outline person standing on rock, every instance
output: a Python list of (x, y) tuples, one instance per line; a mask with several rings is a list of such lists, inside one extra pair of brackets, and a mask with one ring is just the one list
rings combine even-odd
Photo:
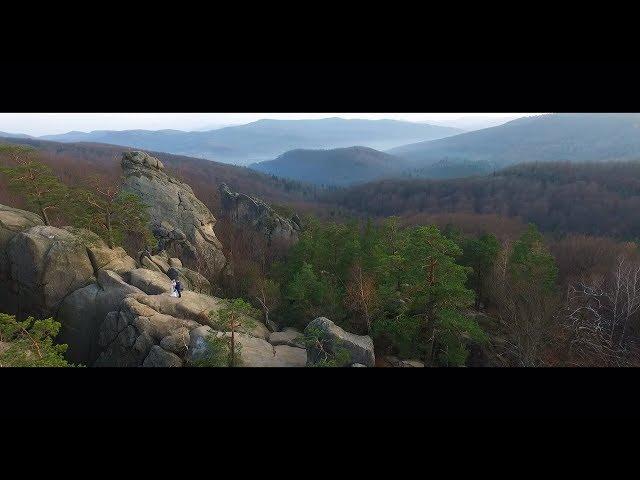
[(181, 298), (181, 294), (182, 288), (181, 282), (178, 280), (174, 280), (175, 284), (175, 290), (177, 293), (179, 298)]

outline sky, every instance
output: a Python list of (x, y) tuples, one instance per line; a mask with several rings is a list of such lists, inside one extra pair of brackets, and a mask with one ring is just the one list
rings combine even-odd
[(36, 136), (64, 133), (71, 131), (116, 130), (143, 129), (148, 130), (173, 129), (189, 131), (214, 129), (226, 126), (247, 123), (264, 118), (279, 119), (315, 119), (333, 117), (369, 119), (391, 119), (421, 122), (445, 122), (465, 117), (515, 117), (533, 115), (529, 113), (0, 113), (0, 131), (11, 133), (21, 133)]

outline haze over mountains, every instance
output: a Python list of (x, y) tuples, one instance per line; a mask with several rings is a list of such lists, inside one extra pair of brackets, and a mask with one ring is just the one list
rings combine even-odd
[(244, 125), (232, 126), (209, 131), (186, 132), (177, 130), (162, 130), (156, 131), (142, 130), (75, 132), (58, 135), (44, 135), (41, 139), (62, 142), (83, 142), (104, 143), (205, 158), (222, 162), (243, 165), (264, 160), (270, 160), (290, 150), (303, 148), (310, 149), (350, 147), (357, 145), (383, 150), (414, 142), (441, 138), (463, 132), (455, 128), (395, 120), (349, 120), (338, 118), (328, 118), (319, 120), (261, 120)]
[[(266, 174), (321, 185), (341, 186), (394, 177), (410, 177), (444, 179), (487, 174), (508, 166), (525, 162), (552, 161), (569, 161), (574, 162), (640, 159), (640, 113), (562, 113), (519, 118), (497, 126), (470, 131), (423, 123), (392, 120), (349, 120), (338, 118), (315, 120), (265, 120), (207, 131), (140, 130), (77, 132), (39, 137), (51, 141), (100, 143), (201, 158), (246, 166)], [(506, 118), (464, 117), (453, 121), (473, 129), (473, 122), (503, 122)], [(0, 137), (33, 138), (27, 135), (0, 132)]]
[(438, 164), (440, 169), (455, 169), (462, 166), (477, 173), (484, 173), (517, 163), (537, 161), (594, 161), (619, 160), (640, 158), (640, 113), (600, 113), (584, 114), (560, 113), (521, 118), (496, 127), (461, 134), (450, 138), (416, 143), (390, 149), (388, 153), (401, 157), (418, 169), (422, 169), (422, 176), (429, 176), (429, 170)]
[(465, 116), (455, 119), (442, 122), (425, 122), (435, 125), (447, 126), (449, 127), (458, 128), (467, 131), (471, 131), (498, 126), (521, 117), (519, 116), (489, 117), (469, 116)]
[(309, 150), (299, 149), (290, 151), (271, 161), (262, 162), (251, 165), (252, 169), (275, 176), (291, 178), (299, 181), (317, 184), (342, 186), (370, 181), (381, 178), (400, 175), (407, 164), (402, 159), (367, 147), (356, 146), (344, 148), (325, 150)]
[(569, 161), (574, 162), (624, 160), (640, 158), (640, 114), (597, 114), (552, 114), (520, 118), (495, 127), (460, 134), (444, 138), (396, 147), (387, 151), (387, 157), (369, 150), (365, 156), (360, 149), (344, 149), (339, 152), (325, 151), (292, 151), (272, 161), (259, 163), (250, 167), (263, 172), (307, 182), (335, 185), (362, 183), (378, 178), (405, 176), (440, 179), (455, 178), (486, 174), (508, 166), (526, 162), (551, 161)]

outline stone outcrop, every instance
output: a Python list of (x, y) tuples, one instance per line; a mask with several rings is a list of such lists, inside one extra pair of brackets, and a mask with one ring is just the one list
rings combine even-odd
[[(361, 364), (370, 367), (375, 367), (375, 359), (373, 342), (371, 337), (357, 335), (347, 332), (325, 317), (318, 317), (309, 323), (305, 329), (305, 332), (313, 329), (317, 329), (321, 331), (327, 340), (329, 350), (334, 352), (337, 347), (345, 348), (350, 353), (350, 360), (345, 366), (352, 364)], [(321, 357), (321, 353), (317, 348), (313, 347), (308, 349), (308, 364), (312, 365), (318, 362)]]
[[(226, 306), (225, 300), (189, 291), (184, 291), (182, 298), (171, 297), (166, 294), (149, 295), (142, 293), (127, 296), (117, 310), (109, 313), (99, 330), (98, 341), (102, 351), (96, 362), (96, 366), (179, 366), (195, 358), (190, 351), (189, 346), (193, 342), (189, 332), (196, 330), (201, 334), (201, 343), (205, 344), (204, 339), (215, 323), (215, 314)], [(266, 340), (269, 334), (265, 326), (253, 319), (245, 325), (240, 325), (238, 336), (243, 338), (242, 342), (247, 343), (246, 356), (253, 358), (256, 350), (264, 352), (267, 344), (272, 355), (274, 350)], [(251, 360), (247, 362), (254, 366), (263, 366), (259, 360)], [(281, 357), (290, 358), (292, 353), (284, 350)], [(154, 348), (152, 360), (147, 361), (147, 356), (151, 354)], [(159, 348), (173, 355), (166, 355), (158, 350)], [(280, 357), (272, 362), (283, 363)], [(174, 356), (180, 359), (180, 365), (175, 360)], [(166, 361), (167, 365), (161, 365), (161, 360)]]
[(416, 360), (401, 359), (395, 356), (389, 355), (381, 359), (383, 366), (397, 368), (424, 368), (425, 365), (422, 361)]
[[(240, 333), (236, 335), (236, 342), (240, 345), (241, 361), (239, 366), (244, 367), (305, 367), (307, 360), (306, 349), (282, 345), (275, 346), (263, 339)], [(188, 361), (193, 363), (207, 354), (207, 345), (205, 339), (207, 335), (230, 337), (230, 332), (217, 332), (206, 326), (190, 331), (190, 345)]]
[(232, 191), (224, 182), (219, 187), (222, 212), (236, 223), (263, 235), (269, 244), (275, 241), (290, 244), (297, 241), (301, 228), (300, 221), (296, 214), (289, 219), (279, 214), (271, 207), (259, 199), (245, 194)]
[[(2, 262), (0, 288), (7, 299), (1, 311), (18, 310), (21, 315), (54, 316), (62, 325), (57, 341), (68, 344), (67, 359), (73, 363), (91, 366), (135, 367), (179, 367), (190, 366), (208, 352), (207, 336), (230, 337), (230, 332), (216, 331), (218, 313), (228, 305), (227, 301), (201, 292), (210, 290), (210, 285), (202, 275), (184, 266), (180, 259), (169, 257), (166, 252), (146, 256), (136, 261), (119, 248), (109, 249), (97, 235), (82, 229), (44, 226), (39, 218), (30, 213), (0, 206), (0, 250)], [(259, 320), (243, 316), (236, 332), (243, 367), (302, 367), (315, 361), (309, 358), (301, 334), (293, 328), (271, 333)], [(350, 351), (353, 362), (369, 366), (373, 357), (372, 347), (369, 355), (366, 339), (343, 331), (326, 319), (316, 319), (332, 338)], [(180, 278), (184, 288), (181, 299), (169, 296), (171, 278)], [(157, 168), (158, 164), (149, 159), (145, 168)]]
[(27, 313), (42, 317), (54, 314), (67, 295), (95, 281), (94, 270), (88, 255), (86, 246), (73, 234), (66, 230), (49, 226), (35, 226), (17, 234), (9, 241), (5, 251), (7, 256), (11, 286), (15, 292), (21, 313)]
[(288, 345), (290, 346), (304, 348), (303, 334), (297, 330), (293, 328), (288, 327), (281, 331), (271, 332), (268, 339), (271, 344), (276, 345)]
[(103, 269), (99, 271), (97, 281), (75, 291), (66, 297), (57, 313), (56, 318), (62, 325), (59, 337), (59, 342), (69, 344), (67, 359), (74, 363), (91, 364), (96, 359), (99, 350), (98, 341), (98, 330), (108, 313), (119, 307), (122, 302), (128, 295), (137, 294), (144, 294), (141, 290), (125, 282), (122, 277), (115, 272)]
[(10, 240), (19, 233), (32, 227), (45, 225), (43, 221), (38, 215), (31, 212), (0, 205), (0, 305), (3, 305), (5, 313), (15, 314), (17, 305), (17, 293), (14, 282), (10, 281), (11, 270), (6, 250)]
[(208, 209), (194, 194), (190, 186), (179, 181), (166, 173), (163, 165), (158, 159), (139, 151), (124, 153), (121, 164), (125, 177), (123, 190), (140, 196), (143, 203), (149, 206), (152, 230), (158, 241), (160, 250), (175, 249), (177, 256), (185, 266), (197, 270), (198, 265), (207, 267), (213, 275), (222, 271), (226, 264), (221, 245), (214, 232), (216, 220)]

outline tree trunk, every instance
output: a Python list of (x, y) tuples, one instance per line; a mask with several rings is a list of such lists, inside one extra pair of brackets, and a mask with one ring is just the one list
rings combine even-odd
[(106, 215), (107, 236), (107, 243), (109, 248), (113, 250), (112, 230), (111, 223), (111, 219), (109, 214)]
[(47, 214), (45, 210), (43, 209), (41, 209), (41, 211), (45, 225), (49, 226), (50, 224), (50, 222)]
[(234, 326), (233, 321), (232, 319), (231, 330), (231, 350), (230, 348), (231, 354), (230, 363), (230, 367), (234, 367), (235, 359), (235, 345)]
[(425, 356), (424, 360), (426, 366), (432, 366), (433, 355), (435, 322), (434, 322), (432, 314), (425, 314)]
[(50, 222), (45, 208), (44, 209), (40, 203), (38, 203), (39, 209), (42, 217), (46, 226), (50, 226)]

